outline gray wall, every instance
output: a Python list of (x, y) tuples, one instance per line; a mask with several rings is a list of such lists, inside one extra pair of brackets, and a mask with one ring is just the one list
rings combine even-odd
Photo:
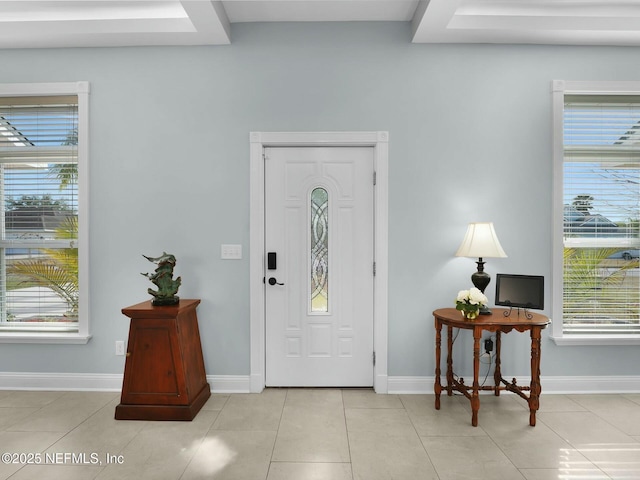
[[(176, 273), (183, 277), (182, 298), (202, 298), (198, 313), (208, 375), (249, 375), (249, 131), (390, 131), (389, 374), (393, 376), (433, 376), (433, 323), (430, 312), (440, 306), (452, 306), (458, 289), (468, 288), (475, 263), (470, 259), (453, 257), (470, 221), (493, 221), (508, 259), (488, 259), (488, 272), (540, 274), (547, 278), (546, 313), (550, 313), (551, 233), (551, 80), (640, 80), (640, 48), (466, 45), (411, 45), (409, 25), (398, 23), (363, 24), (242, 24), (233, 26), (231, 46), (203, 47), (23, 50), (0, 50), (0, 82), (42, 82), (86, 80), (90, 82), (90, 197), (91, 341), (86, 345), (1, 345), (0, 370), (9, 372), (122, 373), (124, 357), (114, 357), (114, 340), (126, 339), (129, 320), (120, 313), (121, 308), (147, 299), (148, 280), (139, 274), (153, 268), (140, 254), (156, 255), (164, 250), (177, 255)], [(638, 375), (638, 347), (557, 347), (544, 332), (542, 375)], [(515, 356), (507, 374), (528, 374), (527, 336), (510, 334), (503, 342), (504, 355)], [(245, 254), (242, 261), (220, 261), (220, 244), (242, 243)], [(463, 348), (459, 357), (469, 361), (471, 348)], [(460, 344), (470, 345), (468, 336), (461, 335)], [(492, 303), (495, 282), (487, 290)]]

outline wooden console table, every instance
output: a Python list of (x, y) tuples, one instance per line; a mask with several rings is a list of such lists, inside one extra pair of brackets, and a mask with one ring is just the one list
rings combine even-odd
[[(491, 315), (480, 315), (474, 320), (464, 319), (459, 311), (454, 308), (442, 308), (434, 311), (436, 337), (435, 342), (436, 358), (435, 383), (434, 387), (435, 397), (435, 409), (440, 410), (440, 395), (443, 389), (440, 379), (441, 343), (441, 327), (446, 324), (448, 333), (447, 354), (446, 390), (450, 397), (454, 389), (466, 396), (471, 401), (472, 415), (472, 426), (478, 426), (478, 412), (480, 405), (479, 390), (493, 390), (498, 397), (501, 390), (506, 390), (514, 393), (527, 400), (530, 410), (529, 425), (536, 426), (536, 412), (539, 407), (539, 396), (541, 392), (540, 377), (540, 355), (541, 331), (551, 322), (546, 316), (531, 312), (528, 319), (524, 313), (513, 310), (510, 316), (503, 316), (507, 309), (494, 308)], [(501, 333), (508, 333), (514, 329), (520, 332), (530, 331), (531, 343), (531, 386), (518, 386), (515, 378), (508, 383), (501, 375), (501, 360), (500, 356), (501, 340)], [(473, 331), (474, 344), (473, 351), (473, 365), (474, 371), (473, 382), (471, 386), (464, 384), (463, 379), (458, 380), (454, 377), (452, 361), (452, 349), (453, 345), (452, 332), (454, 327)], [(483, 331), (495, 332), (496, 337), (495, 348), (495, 357), (494, 386), (480, 386), (478, 381), (480, 360), (480, 344)], [(525, 395), (524, 391), (529, 391), (529, 395)]]
[(119, 420), (178, 420), (189, 421), (193, 419), (210, 396), (210, 388), (207, 382), (196, 313), (196, 308), (200, 300), (181, 300), (176, 306), (152, 306), (150, 301), (145, 302), (122, 309), (122, 313), (131, 319), (121, 398), (121, 403), (116, 407), (115, 418)]

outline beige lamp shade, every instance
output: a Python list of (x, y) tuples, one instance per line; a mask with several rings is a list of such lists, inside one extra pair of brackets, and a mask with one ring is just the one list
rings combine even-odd
[(492, 222), (477, 222), (469, 224), (466, 234), (455, 256), (486, 258), (502, 258), (507, 257), (498, 239)]

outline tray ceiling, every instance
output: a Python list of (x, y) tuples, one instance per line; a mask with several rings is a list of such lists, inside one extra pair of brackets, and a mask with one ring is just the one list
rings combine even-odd
[(231, 24), (257, 22), (370, 22), (387, 21), (411, 23), (413, 43), (510, 43), (576, 45), (640, 45), (640, 2), (633, 0), (610, 1), (602, 0), (294, 0), (162, 0), (18, 1), (0, 0), (0, 48), (94, 47), (107, 46), (172, 45), (223, 45), (232, 43)]

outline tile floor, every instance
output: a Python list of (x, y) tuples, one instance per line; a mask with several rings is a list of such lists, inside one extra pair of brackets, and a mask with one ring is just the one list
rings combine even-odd
[(117, 393), (91, 392), (54, 392), (0, 391), (0, 453), (14, 453), (0, 462), (0, 479), (25, 480), (149, 479), (160, 480), (228, 479), (251, 480), (403, 480), (434, 479), (549, 480), (640, 479), (640, 394), (618, 395), (542, 395), (537, 427), (529, 427), (527, 405), (515, 395), (482, 395), (478, 428), (471, 427), (469, 402), (462, 396), (443, 397), (441, 411), (434, 410), (434, 395), (377, 395), (369, 390), (309, 389), (268, 389), (260, 394), (213, 395), (192, 422), (114, 421), (113, 416), (120, 397)]

